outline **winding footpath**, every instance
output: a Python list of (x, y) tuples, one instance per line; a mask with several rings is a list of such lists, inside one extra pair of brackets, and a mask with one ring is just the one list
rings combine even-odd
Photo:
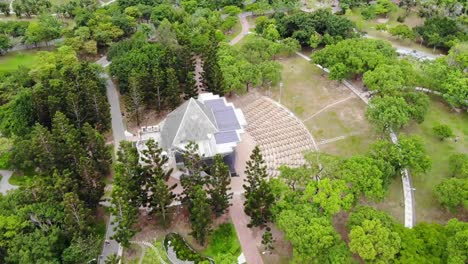
[(247, 19), (247, 17), (251, 16), (253, 14), (249, 12), (245, 12), (238, 15), (238, 16), (241, 23), (242, 29), (240, 33), (230, 41), (230, 45), (234, 45), (241, 41), (245, 36), (249, 34), (250, 25)]
[(0, 193), (4, 195), (6, 195), (8, 191), (18, 188), (18, 187), (9, 183), (9, 180), (13, 173), (13, 171), (5, 170), (0, 170), (0, 176), (2, 176), (0, 182)]
[[(392, 43), (391, 44), (396, 50), (396, 51), (399, 55), (406, 56), (411, 56), (419, 60), (434, 60), (442, 56), (443, 55), (438, 55), (418, 50), (413, 49), (399, 45)], [(373, 36), (367, 35), (364, 35), (365, 38), (374, 39), (381, 39)]]

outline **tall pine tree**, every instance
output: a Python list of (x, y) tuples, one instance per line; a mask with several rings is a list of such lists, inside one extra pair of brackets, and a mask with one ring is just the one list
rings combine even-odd
[(197, 98), (198, 96), (198, 89), (197, 84), (195, 78), (195, 74), (192, 72), (188, 72), (185, 79), (184, 88), (184, 99), (187, 100), (191, 98)]
[(174, 109), (178, 106), (180, 105), (181, 100), (180, 96), (179, 83), (176, 73), (176, 71), (172, 68), (167, 68), (166, 71), (166, 79), (165, 96), (166, 102), (170, 109)]
[(268, 176), (266, 170), (266, 166), (258, 146), (256, 146), (251, 154), (250, 159), (247, 163), (247, 167), (245, 173), (247, 175), (246, 184), (243, 185), (245, 192), (244, 212), (251, 217), (248, 227), (257, 226), (262, 226), (266, 223), (271, 220), (271, 208), (274, 202), (274, 197), (270, 187), (266, 179)]
[(201, 185), (196, 185), (193, 190), (193, 193), (189, 208), (191, 226), (193, 231), (190, 233), (202, 246), (205, 242), (206, 238), (209, 234), (211, 230), (210, 226), (212, 221), (211, 216), (211, 211), (209, 201), (207, 197), (207, 194)]
[(214, 40), (214, 35), (210, 38), (212, 39), (206, 48), (204, 52), (202, 57), (203, 61), (203, 65), (202, 82), (205, 89), (206, 90), (215, 94), (224, 95), (223, 75), (220, 67), (218, 63), (218, 57), (217, 52), (218, 48), (218, 44), (216, 40)]
[(149, 207), (154, 211), (159, 213), (163, 219), (163, 223), (166, 224), (166, 217), (167, 209), (174, 200), (176, 196), (173, 192), (177, 185), (177, 184), (170, 186), (166, 183), (172, 173), (172, 169), (165, 170), (164, 166), (168, 160), (167, 156), (162, 155), (162, 150), (154, 140), (151, 139), (146, 142), (147, 149), (143, 150), (141, 158), (145, 165), (143, 169), (144, 187), (142, 189), (142, 193), (144, 204), (143, 206)]
[(197, 143), (193, 142), (189, 142), (185, 147), (185, 150), (183, 154), (184, 163), (186, 168), (188, 172), (188, 175), (183, 175), (181, 178), (181, 183), (183, 190), (179, 198), (182, 203), (188, 204), (192, 194), (194, 193), (193, 189), (197, 186), (204, 186), (204, 180), (201, 175), (201, 173), (204, 169), (203, 157), (198, 154), (199, 148)]
[(129, 78), (129, 90), (125, 98), (126, 103), (125, 105), (127, 110), (130, 114), (132, 118), (135, 118), (137, 126), (140, 126), (143, 104), (142, 82), (144, 75), (134, 72), (133, 71)]
[(119, 242), (124, 246), (128, 246), (130, 240), (136, 232), (135, 228), (133, 227), (137, 220), (140, 207), (142, 203), (141, 194), (141, 187), (142, 169), (139, 160), (139, 154), (135, 147), (129, 142), (121, 142), (118, 154), (118, 162), (115, 166), (115, 172), (113, 188), (111, 196), (111, 203), (114, 205), (111, 207), (111, 211), (115, 218), (114, 222), (118, 225), (114, 228), (115, 232), (113, 238)]
[(230, 205), (230, 200), (234, 194), (230, 193), (231, 188), (229, 187), (231, 180), (229, 169), (227, 165), (224, 162), (221, 155), (217, 154), (214, 158), (214, 163), (210, 168), (210, 172), (208, 177), (206, 181), (207, 183), (207, 191), (210, 197), (210, 202), (213, 212), (218, 216), (224, 214), (227, 209)]

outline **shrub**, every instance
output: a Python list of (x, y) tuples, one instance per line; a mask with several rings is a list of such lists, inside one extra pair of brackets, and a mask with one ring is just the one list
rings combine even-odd
[(386, 31), (387, 29), (387, 24), (379, 24), (376, 26), (376, 30), (382, 31)]
[(445, 139), (453, 136), (453, 132), (451, 128), (449, 126), (442, 124), (440, 124), (433, 127), (433, 132), (441, 141)]

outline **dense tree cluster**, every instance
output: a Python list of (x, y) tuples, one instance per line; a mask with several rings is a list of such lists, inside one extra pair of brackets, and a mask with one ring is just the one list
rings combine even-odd
[(112, 194), (113, 213), (116, 217), (117, 226), (114, 238), (126, 246), (136, 231), (133, 226), (138, 219), (140, 207), (147, 208), (150, 213), (160, 216), (161, 222), (165, 225), (167, 221), (169, 205), (173, 202), (176, 197), (173, 191), (177, 186), (166, 184), (172, 171), (172, 169), (166, 170), (164, 166), (168, 160), (167, 156), (162, 154), (162, 150), (155, 141), (150, 139), (146, 143), (147, 148), (141, 152), (141, 158), (137, 148), (129, 142), (122, 142), (118, 154), (118, 162), (115, 166), (114, 184)]
[(466, 54), (468, 51), (468, 45), (465, 43), (460, 43), (451, 48), (448, 55), (445, 57), (439, 58), (433, 61), (426, 61), (422, 63), (418, 72), (419, 85), (434, 91), (439, 91), (442, 95), (444, 100), (453, 107), (460, 108), (464, 108), (468, 107), (468, 79), (466, 76), (465, 70), (468, 66), (466, 59)]
[(280, 54), (288, 55), (298, 48), (298, 46), (289, 46), (290, 43), (283, 42), (276, 42), (263, 38), (248, 38), (244, 44), (240, 49), (231, 46), (227, 44), (220, 45), (217, 54), (219, 67), (222, 74), (223, 80), (222, 86), (224, 89), (221, 93), (235, 92), (242, 93), (249, 90), (250, 87), (254, 87), (260, 85), (264, 86), (271, 85), (275, 85), (280, 81), (282, 68), (280, 64), (273, 59)]
[(60, 112), (66, 115), (76, 127), (83, 127), (86, 122), (98, 130), (103, 132), (109, 128), (110, 116), (104, 83), (100, 76), (100, 70), (94, 65), (84, 62), (79, 62), (74, 52), (68, 47), (64, 46), (55, 53), (46, 52), (41, 54), (41, 63), (30, 70), (20, 70), (13, 74), (4, 76), (0, 86), (2, 93), (2, 99), (0, 109), (0, 131), (6, 135), (25, 135), (29, 133), (30, 128), (37, 123), (50, 128), (56, 112)]
[(466, 1), (460, 0), (451, 1), (449, 0), (430, 0), (422, 2), (419, 10), (419, 14), (423, 17), (430, 18), (428, 17), (441, 16), (458, 17), (463, 15), (464, 10), (466, 11), (468, 7)]
[(17, 37), (24, 36), (27, 29), (30, 23), (29, 21), (17, 21), (14, 20), (10, 21), (4, 21), (0, 22), (0, 33), (7, 35), (11, 37)]
[(331, 79), (340, 80), (358, 76), (363, 74), (368, 71), (374, 70), (378, 66), (384, 64), (390, 64), (396, 61), (396, 53), (392, 46), (387, 42), (381, 40), (367, 39), (348, 39), (333, 45), (329, 45), (323, 49), (314, 53), (312, 57), (313, 62), (322, 65), (330, 70), (329, 78)]
[(17, 17), (20, 17), (24, 15), (27, 17), (31, 17), (33, 15), (37, 15), (43, 12), (48, 13), (46, 12), (51, 10), (52, 5), (50, 1), (48, 0), (19, 0), (13, 2), (13, 9)]
[(16, 138), (12, 150), (12, 166), (37, 175), (34, 184), (16, 190), (4, 197), (0, 196), (0, 226), (3, 234), (0, 238), (0, 260), (4, 263), (73, 263), (89, 261), (97, 256), (103, 239), (98, 237), (93, 212), (96, 208), (104, 191), (104, 176), (108, 174), (111, 160), (109, 149), (105, 144), (103, 137), (87, 123), (78, 129), (63, 113), (56, 111), (50, 129), (39, 124), (27, 129), (27, 135)]
[[(423, 147), (417, 139), (401, 137), (398, 147), (389, 141), (380, 141), (373, 145), (368, 156), (356, 156), (344, 159), (317, 153), (310, 153), (306, 155), (308, 162), (307, 167), (295, 168), (282, 167), (280, 177), (269, 182), (276, 201), (272, 208), (273, 220), (285, 234), (285, 238), (290, 241), (293, 247), (293, 261), (300, 263), (351, 263), (351, 252), (356, 254), (367, 263), (389, 262), (404, 263), (412, 261), (438, 263), (463, 263), (468, 258), (466, 244), (455, 244), (467, 235), (468, 225), (455, 219), (450, 220), (446, 225), (420, 223), (412, 229), (404, 228), (385, 213), (369, 207), (356, 206), (360, 195), (373, 199), (382, 199), (391, 177), (403, 167), (408, 167), (415, 172), (426, 171), (430, 166)], [(350, 242), (345, 243), (335, 229), (332, 219), (338, 212), (350, 210), (351, 214), (348, 220), (346, 234)], [(466, 154), (452, 157), (455, 178), (465, 174)], [(458, 207), (463, 198), (456, 196), (463, 194), (455, 188), (463, 189), (467, 186), (451, 188), (447, 190), (458, 193), (450, 196), (445, 192), (447, 202), (455, 202)]]
[(183, 191), (178, 197), (174, 194), (175, 184), (170, 185), (168, 181), (173, 169), (165, 169), (168, 158), (154, 140), (148, 140), (146, 144), (147, 148), (140, 153), (130, 142), (122, 142), (118, 154), (118, 162), (115, 166), (115, 175), (112, 195), (113, 213), (116, 217), (117, 226), (114, 238), (126, 246), (137, 231), (134, 226), (138, 218), (140, 208), (145, 208), (152, 215), (159, 216), (161, 224), (166, 225), (170, 219), (169, 207), (177, 198), (187, 207), (192, 228), (191, 234), (200, 244), (204, 244), (211, 230), (212, 214), (219, 216), (225, 213), (229, 206), (232, 195), (230, 191), (230, 171), (220, 155), (214, 157), (211, 165), (207, 165), (206, 160), (198, 154), (198, 144), (191, 142), (185, 147), (184, 158), (187, 174), (182, 176), (181, 181)]
[[(194, 76), (194, 65), (192, 56), (189, 50), (180, 46), (172, 47), (158, 43), (149, 43), (143, 35), (139, 33), (131, 39), (120, 42), (111, 48), (109, 52), (109, 57), (113, 62), (110, 67), (111, 74), (116, 77), (121, 93), (127, 97), (130, 103), (128, 104), (138, 121), (138, 109), (142, 107), (154, 107), (158, 110), (169, 109), (173, 109), (179, 105), (183, 96), (190, 97), (196, 96), (196, 90)], [(160, 25), (164, 26), (165, 22)], [(177, 39), (173, 40), (177, 43)]]
[(415, 32), (422, 38), (426, 45), (434, 47), (434, 49), (438, 47), (448, 49), (458, 42), (468, 41), (468, 35), (466, 31), (466, 26), (464, 26), (459, 22), (454, 19), (446, 17), (432, 17), (424, 21), (424, 25), (414, 28)]
[(315, 34), (318, 34), (324, 37), (328, 41), (324, 44), (329, 44), (348, 38), (353, 37), (355, 34), (353, 30), (354, 24), (346, 18), (332, 14), (330, 10), (326, 9), (320, 9), (314, 12), (308, 13), (299, 11), (290, 15), (286, 15), (281, 13), (276, 13), (274, 17), (277, 22), (278, 32), (284, 38), (291, 37), (299, 41), (301, 45), (305, 46), (309, 44), (310, 37)]
[(350, 241), (349, 246), (351, 251), (358, 254), (362, 259), (369, 263), (394, 261), (398, 263), (416, 262), (425, 263), (464, 263), (468, 257), (468, 249), (466, 244), (456, 244), (462, 239), (466, 239), (468, 233), (468, 227), (467, 223), (452, 219), (445, 225), (421, 223), (411, 229), (405, 228), (400, 224), (397, 223), (385, 213), (369, 207), (356, 207), (352, 212), (348, 221), (349, 235)]

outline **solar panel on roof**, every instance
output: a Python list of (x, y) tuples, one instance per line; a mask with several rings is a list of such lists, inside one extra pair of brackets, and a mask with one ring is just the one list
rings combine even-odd
[(204, 101), (205, 105), (212, 109), (214, 111), (219, 110), (221, 110), (228, 107), (225, 104), (223, 99), (221, 98), (219, 99), (208, 100)]
[(230, 107), (225, 109), (214, 112), (214, 114), (218, 128), (221, 131), (225, 131), (241, 129), (240, 125), (237, 119), (237, 117), (232, 107)]
[(240, 141), (236, 131), (229, 131), (225, 132), (215, 133), (215, 139), (217, 144), (231, 143), (238, 142)]

